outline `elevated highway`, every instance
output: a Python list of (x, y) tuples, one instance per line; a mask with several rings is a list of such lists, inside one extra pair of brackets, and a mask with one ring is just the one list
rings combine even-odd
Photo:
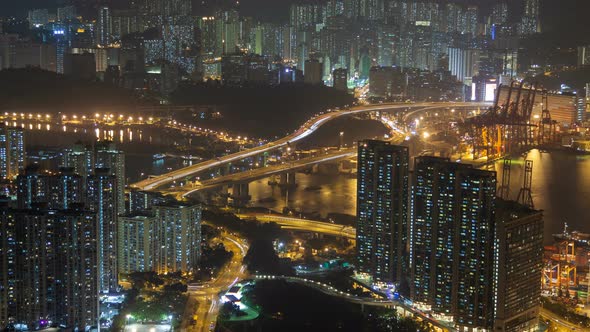
[(200, 182), (196, 184), (188, 184), (184, 186), (162, 191), (163, 193), (175, 195), (180, 198), (188, 196), (193, 193), (235, 183), (246, 182), (250, 182), (259, 179), (265, 178), (283, 172), (292, 172), (307, 168), (319, 163), (338, 160), (353, 157), (357, 154), (355, 148), (349, 148), (336, 151), (332, 151), (322, 155), (294, 160), (294, 161), (251, 170), (218, 177)]
[(204, 172), (231, 162), (237, 161), (269, 151), (284, 147), (293, 142), (296, 142), (310, 135), (323, 125), (328, 122), (339, 117), (367, 112), (380, 111), (390, 111), (420, 108), (454, 108), (471, 107), (473, 108), (489, 106), (489, 103), (440, 102), (424, 102), (422, 103), (401, 103), (383, 104), (353, 107), (348, 109), (323, 113), (309, 120), (298, 129), (291, 134), (273, 142), (218, 158), (210, 160), (143, 180), (130, 185), (133, 188), (137, 188), (143, 190), (153, 190), (159, 187), (198, 173)]
[(356, 240), (356, 229), (350, 226), (346, 226), (320, 221), (316, 221), (307, 219), (278, 215), (259, 213), (250, 213), (248, 214), (238, 214), (237, 216), (243, 219), (254, 218), (258, 221), (264, 223), (268, 223), (273, 222), (286, 229), (297, 230), (309, 232), (313, 232), (328, 235), (345, 237), (352, 240)]

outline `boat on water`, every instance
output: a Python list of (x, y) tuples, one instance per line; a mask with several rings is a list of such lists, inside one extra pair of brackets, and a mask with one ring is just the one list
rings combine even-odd
[(322, 187), (321, 186), (317, 186), (311, 185), (313, 186), (308, 186), (303, 189), (306, 191), (318, 191), (322, 189)]
[(585, 233), (577, 231), (573, 231), (569, 232), (567, 223), (565, 223), (563, 233), (553, 234), (553, 237), (556, 242), (574, 242), (577, 246), (590, 247), (590, 233)]
[(160, 154), (154, 154), (153, 156), (153, 160), (158, 160), (166, 158), (166, 155), (164, 154), (158, 153)]

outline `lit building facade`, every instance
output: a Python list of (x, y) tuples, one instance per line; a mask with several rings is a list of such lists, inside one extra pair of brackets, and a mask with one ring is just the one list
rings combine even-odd
[(523, 331), (528, 332), (537, 331), (540, 308), (541, 290), (539, 286), (539, 280), (542, 274), (543, 264), (543, 216), (541, 211), (531, 210), (514, 202), (498, 200), (496, 214), (496, 259), (494, 268), (496, 275), (496, 299), (494, 331), (511, 332)]
[(470, 329), (490, 329), (493, 324), (494, 303), (493, 270), (486, 262), (492, 263), (494, 259), (494, 210), (496, 183), (496, 173), (475, 169), (465, 164), (452, 163), (448, 159), (424, 156), (415, 158), (411, 216), (411, 253), (410, 258), (412, 269), (411, 296), (413, 301), (426, 310), (431, 310), (435, 315), (453, 320), (460, 327)]
[(117, 183), (117, 213), (124, 213), (125, 209), (125, 155), (122, 150), (118, 150), (115, 143), (109, 141), (97, 142), (95, 149), (96, 150), (95, 157), (95, 167), (98, 168), (108, 169), (110, 175), (115, 176)]
[(147, 215), (131, 215), (127, 216), (118, 216), (118, 265), (119, 273), (127, 274), (133, 272), (137, 272), (152, 271), (153, 266), (152, 261), (152, 251), (158, 249), (153, 247), (152, 235), (154, 227), (154, 217)]
[(89, 210), (93, 211), (96, 215), (98, 247), (99, 255), (98, 272), (99, 288), (101, 292), (106, 293), (118, 290), (117, 249), (117, 229), (118, 201), (117, 178), (110, 173), (109, 169), (97, 168), (92, 175), (88, 177), (87, 184), (87, 205)]
[(84, 189), (84, 178), (74, 172), (73, 168), (60, 168), (59, 174), (53, 174), (41, 173), (36, 165), (31, 165), (16, 179), (17, 187), (17, 204), (18, 208), (25, 209), (31, 208), (34, 204), (46, 204), (49, 209), (69, 209), (72, 205), (84, 202), (86, 197)]
[(400, 282), (407, 277), (408, 215), (408, 194), (409, 152), (407, 147), (394, 145), (383, 141), (367, 140), (358, 142), (357, 208), (357, 225), (356, 246), (357, 261), (359, 270), (372, 276), (374, 280), (384, 282)]
[(152, 252), (153, 258), (153, 270), (159, 274), (163, 274), (173, 272), (190, 272), (195, 268), (199, 260), (201, 252), (200, 246), (201, 240), (201, 209), (200, 205), (184, 205), (180, 203), (172, 203), (154, 206), (155, 220), (152, 237), (154, 251)]
[(18, 175), (20, 171), (24, 170), (26, 156), (25, 153), (25, 141), (23, 128), (19, 127), (10, 127), (0, 123), (0, 179), (13, 179)]
[(14, 210), (0, 207), (0, 278), (0, 327), (5, 327), (9, 324), (22, 324), (33, 330), (56, 324), (82, 330), (98, 324), (98, 296), (97, 267), (98, 251), (96, 225), (94, 213), (75, 207), (68, 210), (48, 210), (41, 206), (35, 206), (26, 210)]

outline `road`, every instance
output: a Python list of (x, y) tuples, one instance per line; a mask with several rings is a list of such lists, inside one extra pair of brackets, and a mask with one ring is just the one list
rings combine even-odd
[(563, 328), (567, 331), (590, 331), (590, 329), (585, 328), (576, 324), (569, 322), (565, 320), (560, 316), (557, 315), (552, 312), (545, 309), (546, 308), (541, 308), (540, 313), (541, 317), (549, 320), (555, 324), (559, 327)]
[(328, 295), (335, 296), (347, 301), (363, 305), (400, 308), (414, 316), (417, 316), (439, 328), (448, 331), (456, 331), (456, 329), (450, 324), (438, 321), (430, 317), (426, 314), (413, 307), (406, 305), (400, 301), (380, 298), (362, 297), (358, 297), (349, 293), (341, 291), (330, 285), (310, 279), (298, 277), (266, 275), (255, 275), (254, 279), (265, 279), (270, 280), (277, 279), (281, 279), (301, 284), (318, 290)]
[(384, 104), (352, 107), (348, 109), (323, 113), (310, 119), (292, 134), (270, 143), (200, 163), (154, 177), (146, 179), (130, 185), (133, 188), (137, 188), (143, 190), (152, 190), (176, 180), (183, 179), (189, 176), (215, 168), (227, 163), (240, 160), (265, 152), (286, 146), (290, 143), (298, 141), (310, 135), (324, 124), (332, 120), (343, 116), (374, 111), (384, 111), (399, 110), (411, 108), (423, 108), (427, 107), (434, 108), (485, 107), (491, 105), (488, 103), (480, 103), (427, 102), (423, 103), (402, 103)]
[(346, 226), (325, 222), (285, 216), (260, 213), (249, 213), (247, 214), (238, 214), (237, 216), (244, 219), (253, 218), (260, 222), (274, 222), (286, 229), (298, 230), (336, 236), (340, 236), (355, 240), (356, 238), (356, 230), (350, 226)]
[[(225, 247), (234, 254), (232, 259), (213, 281), (203, 284), (202, 288), (198, 290), (189, 292), (189, 296), (198, 302), (198, 306), (195, 314), (194, 307), (186, 309), (181, 328), (181, 330), (189, 332), (197, 332), (210, 331), (215, 325), (220, 305), (218, 294), (222, 291), (226, 291), (237, 281), (247, 277), (246, 267), (241, 263), (248, 250), (248, 245), (244, 240), (224, 231), (221, 238)], [(194, 316), (196, 316), (196, 324), (191, 325), (190, 322)], [(187, 303), (191, 303), (190, 298)]]
[(196, 185), (187, 185), (160, 191), (165, 194), (171, 194), (180, 198), (185, 197), (195, 192), (210, 189), (224, 185), (239, 182), (250, 182), (254, 180), (268, 177), (274, 174), (290, 171), (296, 171), (300, 169), (309, 167), (319, 163), (354, 157), (357, 153), (355, 148), (350, 148), (335, 151), (331, 151), (325, 154), (318, 156), (304, 158), (290, 162), (283, 163), (232, 174), (226, 175), (203, 181)]

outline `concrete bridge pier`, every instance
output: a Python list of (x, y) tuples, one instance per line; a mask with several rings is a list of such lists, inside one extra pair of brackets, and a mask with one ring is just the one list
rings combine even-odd
[(232, 185), (232, 193), (230, 197), (232, 198), (233, 202), (233, 206), (237, 207), (241, 207), (246, 206), (248, 202), (249, 202), (251, 197), (249, 194), (249, 183), (237, 183)]
[(218, 175), (223, 176), (231, 174), (231, 167), (232, 167), (231, 163), (226, 163), (226, 164), (220, 167)]
[(286, 173), (282, 173), (280, 179), (279, 185), (280, 187), (291, 188), (296, 186), (296, 179), (295, 172), (288, 172)]
[(208, 189), (205, 193), (207, 202), (217, 205), (226, 206), (228, 203), (228, 196), (229, 198), (227, 186), (223, 187), (216, 188), (209, 190)]

